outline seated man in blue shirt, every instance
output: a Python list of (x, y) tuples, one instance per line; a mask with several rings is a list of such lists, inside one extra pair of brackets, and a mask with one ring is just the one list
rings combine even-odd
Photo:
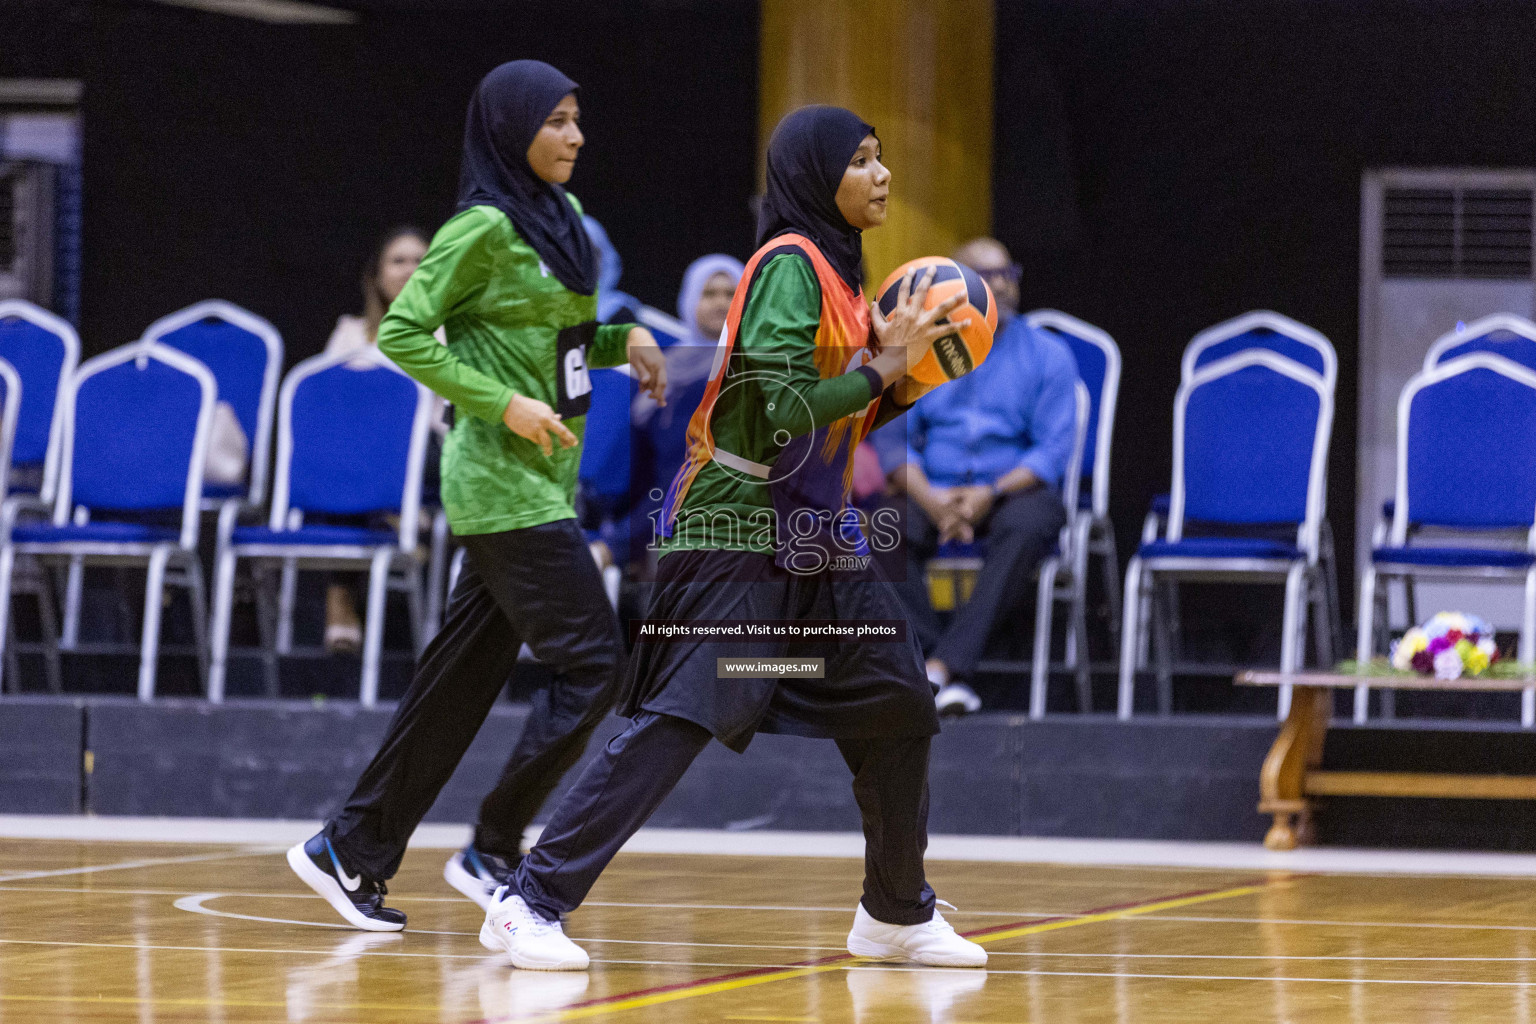
[[(998, 305), (999, 325), (988, 360), (969, 375), (921, 398), (907, 415), (872, 435), (892, 490), (907, 497), (896, 502), (905, 520), (905, 566), (891, 565), (923, 648), (941, 712), (961, 713), (979, 710), (981, 702), (967, 681), (997, 623), (1016, 620), (1021, 599), (1031, 589), (1035, 566), (1053, 549), (1066, 516), (1059, 491), (1074, 441), (1076, 361), (1068, 348), (1047, 333), (1032, 330), (1017, 313), (1019, 269), (1001, 242), (983, 237), (964, 244), (953, 256), (987, 279)], [(971, 596), (941, 632), (924, 583), (924, 564), (946, 540), (979, 541), (985, 561)]]

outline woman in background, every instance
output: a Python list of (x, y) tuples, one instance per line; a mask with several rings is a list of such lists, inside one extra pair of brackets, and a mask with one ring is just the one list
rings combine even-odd
[[(426, 253), (428, 241), (424, 232), (412, 226), (401, 226), (390, 231), (381, 240), (362, 274), (363, 312), (361, 316), (346, 314), (340, 316), (324, 350), (325, 354), (349, 354), (375, 346), (380, 324), (390, 305), (400, 293)], [(362, 633), (355, 588), (333, 577), (326, 588), (326, 622), (324, 640), (326, 650), (331, 653), (356, 653), (361, 647)], [(440, 417), (433, 417), (434, 427), (439, 425)]]
[(678, 315), (680, 320), (692, 329), (693, 337), (685, 340), (714, 348), (725, 324), (736, 286), (743, 272), (743, 263), (731, 256), (717, 253), (701, 257), (690, 264), (685, 273), (678, 300)]

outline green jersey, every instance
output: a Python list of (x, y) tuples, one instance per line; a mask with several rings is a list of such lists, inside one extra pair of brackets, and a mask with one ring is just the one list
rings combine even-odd
[[(562, 330), (595, 320), (596, 296), (571, 292), (552, 275), (500, 209), (477, 205), (456, 215), (437, 232), (422, 262), (382, 320), (378, 333), (378, 348), (412, 377), (453, 404), (458, 414), (442, 450), (442, 500), (455, 534), (481, 534), (530, 527), (572, 517), (581, 446), (564, 449), (556, 443), (553, 455), (545, 458), (536, 444), (509, 431), (501, 418), (514, 394), (538, 399), (556, 409), (564, 373), (557, 337)], [(585, 358), (593, 369), (624, 363), (629, 325), (600, 325)], [(572, 416), (563, 422), (579, 438), (583, 435), (585, 416)], [(439, 344), (432, 332), (442, 325), (448, 344)]]

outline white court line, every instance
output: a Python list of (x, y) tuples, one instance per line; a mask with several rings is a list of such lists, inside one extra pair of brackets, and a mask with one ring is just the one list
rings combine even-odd
[(1225, 923), (1229, 922), (1250, 924), (1368, 928), (1437, 929), (1513, 931), (1519, 932), (1536, 931), (1536, 926), (1500, 924), (1439, 922), (1403, 922), (1324, 920), (1203, 916), (1162, 915), (1153, 913), (1140, 915), (1124, 920), (1189, 922), (1200, 923)]
[[(177, 909), (212, 916), (259, 922), (355, 930), (353, 926), (345, 924), (264, 917), (216, 910), (205, 905), (207, 900), (234, 895), (230, 893), (203, 893), (186, 896), (176, 900), (173, 904)], [(592, 938), (572, 937), (574, 941), (691, 947), (771, 949), (803, 950), (812, 952), (830, 950), (840, 951), (844, 948), (793, 944), (748, 944)], [(479, 932), (466, 932), (407, 928), (413, 934), (475, 936)]]
[[(854, 909), (849, 906), (813, 906), (628, 902), (587, 900), (583, 902), (582, 907), (792, 912), (848, 914)], [(187, 894), (185, 889), (119, 889), (99, 887), (82, 888), (3, 885), (4, 879), (0, 879), (0, 891), (179, 896)], [(1057, 911), (953, 910), (950, 916), (967, 917), (1002, 917), (1011, 919), (1073, 917), (1089, 916), (1079, 912)], [(321, 900), (320, 896), (310, 892), (278, 892), (222, 891), (216, 895), (246, 898)], [(459, 904), (466, 902), (464, 897), (413, 896), (390, 893), (390, 902), (408, 903), (413, 902)]]
[[(270, 820), (77, 815), (0, 815), (0, 838), (158, 843), (214, 843), (273, 844), (284, 848), (309, 838), (319, 831), (322, 823), (317, 820), (274, 819)], [(427, 848), (459, 849), (470, 839), (469, 825), (434, 825), (419, 826), (411, 845)]]
[(1215, 981), (1277, 983), (1317, 983), (1416, 986), (1448, 986), (1522, 988), (1536, 988), (1536, 982), (1512, 981), (1487, 981), (1440, 979), (1398, 979), (1339, 977), (1302, 977), (1282, 975), (1261, 975), (1257, 976), (1110, 972), (1081, 972), (1034, 970), (988, 970), (987, 974), (1095, 978), (1169, 980), (1208, 982)]
[[(353, 926), (339, 923), (284, 919), (242, 914), (213, 909), (204, 905), (207, 900), (233, 895), (229, 893), (202, 893), (182, 897), (173, 903), (177, 909), (212, 916), (259, 922), (353, 930)], [(690, 947), (773, 949), (804, 950), (812, 952), (828, 950), (840, 951), (844, 947), (828, 947), (788, 944), (777, 945), (765, 944), (705, 943), (673, 941), (585, 938), (573, 937), (575, 941)], [(478, 932), (415, 929), (410, 928), (411, 934), (436, 935), (475, 936)]]
[[(988, 969), (985, 974), (1202, 980), (1311, 982), (1534, 987), (1536, 982), (1502, 982), (1431, 979), (1305, 978), (1284, 975), (1240, 976), (1189, 974)], [(1025, 953), (1009, 954), (989, 950), (989, 955), (1102, 957), (1108, 959), (1136, 957), (1183, 959), (1329, 960), (1373, 962), (1530, 962), (1536, 958), (1492, 957), (1488, 958), (1248, 956), (1165, 954), (1047, 954)], [(0, 945), (25, 945), (195, 952), (258, 953), (282, 955), (331, 956), (334, 950), (176, 945), (46, 940), (0, 939)], [(766, 964), (607, 959), (595, 958), (594, 963), (698, 968), (793, 969), (804, 964)], [(499, 954), (460, 954), (393, 951), (367, 949), (351, 955), (435, 959), (468, 959), (500, 962)], [(844, 970), (935, 974), (946, 977), (960, 977), (946, 970), (894, 965), (866, 966), (851, 962)], [(588, 942), (628, 942), (633, 940), (607, 940), (577, 939)], [(786, 948), (827, 949), (834, 947), (781, 947)]]
[[(1160, 868), (1190, 870), (1277, 870), (1388, 875), (1450, 875), (1500, 877), (1536, 877), (1536, 854), (1310, 848), (1284, 852), (1268, 851), (1259, 844), (1100, 839), (1072, 839), (939, 835), (931, 837), (927, 855), (930, 861), (1042, 863), (1078, 866)], [(145, 842), (278, 843), (289, 845), (313, 835), (320, 825), (316, 821), (200, 819), (16, 815), (0, 817), (0, 838), (66, 839)], [(863, 837), (856, 833), (642, 829), (624, 848), (627, 852), (652, 853), (863, 858)], [(470, 832), (466, 825), (423, 825), (411, 839), (412, 848), (456, 849), (467, 843)], [(540, 830), (528, 830), (532, 842)]]
[[(137, 950), (240, 953), (268, 953), (327, 957), (335, 954), (334, 950), (208, 946), (166, 945), (158, 944), (94, 942), (51, 940), (0, 939), (0, 945), (31, 945), (61, 947), (115, 948)], [(499, 958), (494, 954), (456, 954), (366, 950), (348, 955), (420, 958), (494, 960)], [(391, 933), (358, 933), (369, 935), (382, 935)]]
[[(984, 973), (990, 975), (1205, 981), (1361, 984), (1526, 988), (1536, 987), (1536, 982), (1518, 982), (1436, 979), (1393, 979), (1350, 977), (1301, 977), (1285, 975), (1259, 975), (1255, 976), (1132, 972), (1058, 971), (1035, 969), (987, 969)], [(0, 940), (3, 944), (66, 946), (208, 952), (263, 953), (287, 955), (330, 955), (331, 951), (203, 946), (175, 946), (88, 942), (53, 942), (41, 940)], [(634, 965), (678, 968), (795, 969), (806, 965), (789, 963), (735, 963), (692, 961), (666, 961), (592, 958), (594, 964)], [(364, 950), (355, 955), (452, 959), (498, 960), (497, 955), (416, 953)], [(894, 966), (865, 967), (850, 962), (844, 971), (896, 971), (906, 973), (927, 973), (955, 978), (952, 972), (941, 969)], [(1345, 958), (1350, 959), (1399, 959), (1395, 958)]]
[[(250, 947), (200, 946), (23, 939), (0, 939), (0, 945), (30, 945), (104, 948), (147, 949), (171, 951), (298, 954), (321, 956), (334, 956), (335, 950), (298, 949), (278, 947)], [(628, 944), (720, 948), (779, 949), (814, 952), (829, 951), (844, 952), (844, 946), (829, 947), (808, 945), (766, 945), (715, 943), (671, 942), (654, 940), (604, 939), (571, 936), (573, 941), (588, 943)], [(429, 958), (501, 960), (500, 954), (458, 954), (364, 950), (350, 955)], [(468, 936), (475, 933), (443, 932), (414, 932), (414, 934), (450, 934)], [(359, 933), (372, 936), (406, 934), (402, 933)], [(691, 961), (664, 961), (670, 963), (689, 965)], [(301, 924), (306, 922), (279, 922)]]
[[(1536, 932), (1536, 925), (1443, 922), (1435, 921), (1376, 921), (1176, 915), (1153, 913), (1124, 918), (1121, 923), (1175, 922), (1364, 928), (1472, 930)], [(717, 904), (647, 903), (609, 901), (585, 901), (583, 907), (638, 908), (680, 910), (713, 909), (736, 911), (804, 912), (847, 913), (848, 907)], [(0, 884), (0, 891), (69, 893), (99, 895), (180, 896), (185, 890), (169, 889), (74, 888), (68, 887), (10, 886)], [(1029, 910), (1021, 911), (962, 910), (950, 913), (949, 917), (1003, 917), (1025, 921), (1036, 918), (1078, 918), (1092, 915), (1079, 912)], [(217, 893), (196, 894), (207, 898), (222, 897), (321, 900), (313, 893), (287, 893), (226, 891)], [(464, 898), (397, 896), (390, 894), (395, 902), (464, 903)], [(254, 920), (299, 924), (312, 923), (250, 916)], [(215, 916), (240, 917), (231, 913), (205, 910)], [(762, 948), (820, 948), (794, 946)], [(348, 927), (328, 923), (326, 927)]]
[[(173, 905), (177, 909), (210, 916), (258, 922), (338, 929), (358, 931), (353, 925), (342, 923), (309, 921), (248, 915), (216, 910), (203, 905), (204, 901), (227, 895), (220, 893), (202, 893), (189, 895), (176, 900)], [(471, 932), (411, 929), (415, 934), (469, 936), (477, 935), (477, 932)]]
[[(1471, 930), (1536, 932), (1536, 925), (1418, 921), (1376, 921), (1176, 915), (1153, 913), (1124, 918), (1121, 923), (1175, 922), (1361, 928)], [(583, 907), (638, 908), (650, 909), (846, 913), (848, 907), (724, 904), (704, 904), (598, 901), (585, 901)], [(168, 889), (73, 888), (64, 887), (11, 886), (0, 884), (0, 891), (71, 893), (98, 895), (128, 895), (175, 896), (185, 891)], [(1036, 918), (1076, 918), (1093, 915), (1077, 912), (1051, 911), (998, 911), (963, 910), (951, 913), (950, 917), (1003, 917), (1025, 921)], [(220, 897), (321, 900), (315, 893), (227, 892), (192, 894), (206, 899)], [(308, 922), (244, 915), (203, 908), (195, 912), (274, 923), (311, 924), (326, 927), (345, 928), (343, 924)], [(392, 896), (396, 902), (465, 903), (463, 898)], [(793, 946), (765, 946), (761, 948), (821, 948)], [(444, 931), (440, 934), (471, 934)], [(107, 865), (105, 869), (130, 865)], [(427, 934), (417, 929), (407, 929), (420, 934)]]
[[(1536, 958), (1518, 957), (1389, 957), (1224, 955), (1076, 953), (1039, 953), (1021, 952), (998, 955), (1112, 957), (1250, 959), (1437, 961), (1483, 961), (1536, 962)], [(182, 897), (173, 903), (177, 909), (211, 916), (260, 922), (343, 929), (352, 929), (349, 924), (273, 918), (217, 910), (204, 905), (207, 900), (245, 894), (231, 893), (202, 893)], [(1250, 918), (1213, 918), (1161, 918), (1165, 920), (1228, 922), (1255, 924), (1326, 924), (1350, 926), (1360, 925), (1409, 929), (1423, 927), (1465, 928), (1479, 930), (1536, 930), (1530, 926), (1478, 925), (1429, 925), (1410, 923), (1374, 923), (1307, 921), (1276, 921), (1272, 919)], [(677, 942), (654, 940), (579, 938), (572, 936), (575, 941), (720, 948), (801, 949), (816, 951), (843, 948), (800, 945)], [(455, 935), (468, 936), (478, 933), (436, 930), (406, 929), (416, 934)], [(638, 906), (667, 909), (690, 909), (689, 905), (667, 904), (605, 904), (617, 906)], [(1128, 921), (1160, 919), (1151, 914), (1124, 918)], [(759, 906), (741, 909), (764, 909)], [(1090, 916), (1078, 914), (1057, 916)]]
[(1536, 957), (1469, 956), (1455, 957), (1395, 956), (1359, 955), (1212, 954), (1169, 953), (1077, 952), (1015, 952), (988, 949), (989, 956), (1044, 957), (1110, 959), (1233, 960), (1405, 962), (1468, 962), (1472, 963), (1501, 962), (1521, 963), (1536, 962)]
[(76, 875), (169, 865), (241, 858), (269, 854), (274, 851), (264, 848), (252, 848), (238, 851), (165, 858), (153, 858), (71, 868), (17, 873), (0, 875), (0, 883), (34, 879)]
[[(1346, 977), (1300, 977), (1276, 974), (1255, 976), (1122, 972), (1056, 971), (1037, 969), (995, 969), (985, 968), (974, 973), (990, 975), (1169, 980), (1207, 982), (1211, 981), (1362, 984), (1536, 988), (1536, 981), (1488, 981), (1441, 979), (1397, 979)], [(808, 966), (804, 964), (745, 964), (641, 960), (593, 959), (592, 963), (650, 966), (758, 969), (797, 969)], [(906, 973), (929, 973), (955, 978), (968, 976), (957, 975), (953, 969), (893, 966), (863, 966), (851, 961), (848, 966), (837, 968), (844, 971), (898, 971)]]

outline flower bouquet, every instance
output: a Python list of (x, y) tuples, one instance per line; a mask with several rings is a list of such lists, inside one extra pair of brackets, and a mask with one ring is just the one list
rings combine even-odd
[(1500, 657), (1492, 626), (1477, 616), (1453, 612), (1439, 612), (1422, 626), (1410, 628), (1392, 647), (1391, 662), (1394, 669), (1447, 680), (1483, 676)]

